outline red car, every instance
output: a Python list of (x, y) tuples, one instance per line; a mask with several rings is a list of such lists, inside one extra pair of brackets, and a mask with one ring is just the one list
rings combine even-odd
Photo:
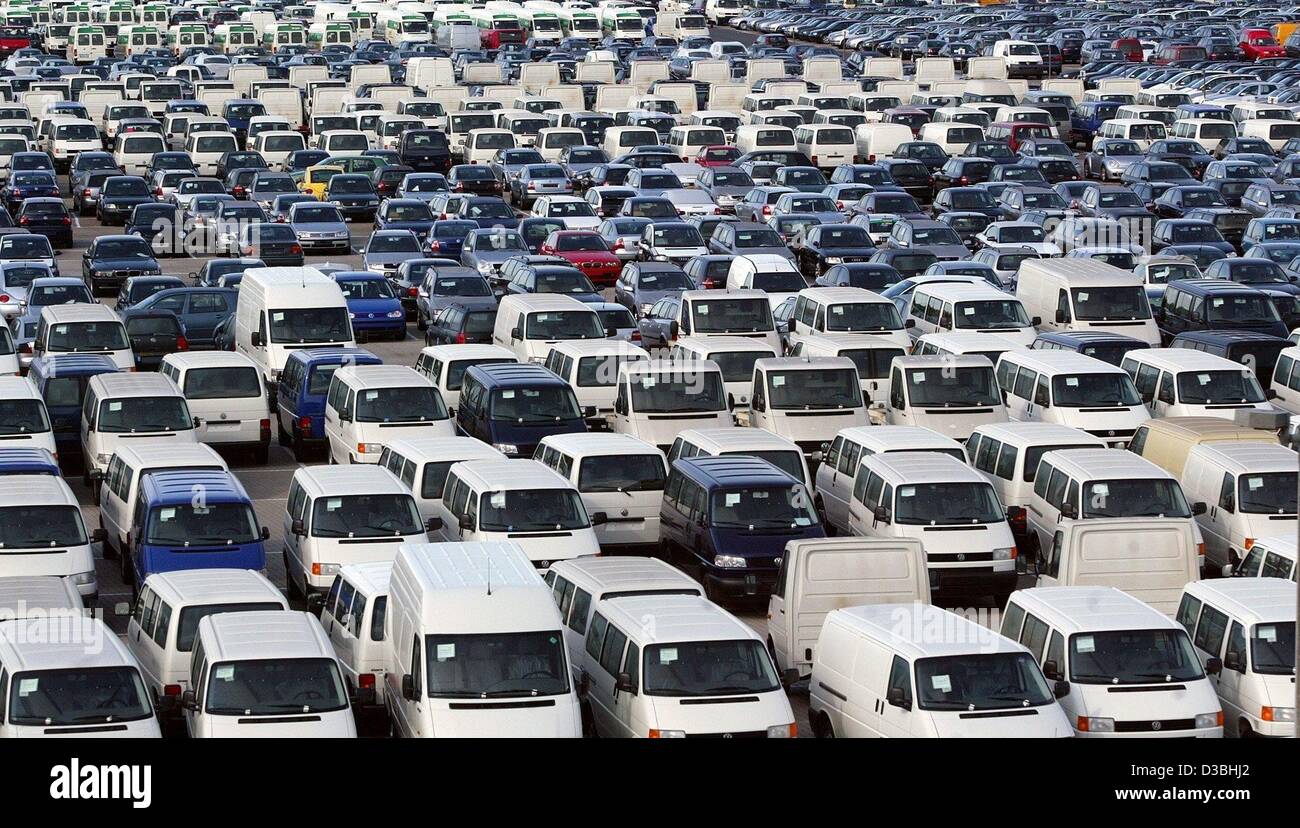
[(731, 166), (742, 154), (738, 147), (729, 145), (710, 145), (702, 148), (697, 155), (694, 163), (706, 167)]
[(1121, 38), (1113, 41), (1111, 45), (1114, 48), (1124, 53), (1126, 59), (1130, 62), (1142, 62), (1144, 55), (1144, 51), (1141, 41), (1137, 38)]
[(544, 255), (554, 255), (565, 259), (579, 269), (597, 287), (613, 286), (621, 272), (622, 264), (617, 255), (612, 252), (603, 237), (598, 232), (587, 230), (553, 231), (541, 246), (539, 252)]
[(7, 56), (18, 50), (31, 47), (31, 38), (27, 29), (13, 26), (0, 27), (0, 56)]
[(1253, 60), (1286, 57), (1286, 48), (1279, 44), (1268, 29), (1260, 28), (1250, 28), (1243, 31), (1240, 45), (1247, 60)]

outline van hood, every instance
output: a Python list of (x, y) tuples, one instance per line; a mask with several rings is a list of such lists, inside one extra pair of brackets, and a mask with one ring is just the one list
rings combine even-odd
[(1016, 738), (1055, 738), (1072, 737), (1074, 733), (1059, 706), (1055, 702), (1040, 707), (1016, 708), (992, 711), (940, 712), (932, 716), (932, 725), (938, 738), (1005, 738), (1013, 734)]
[(796, 720), (783, 691), (736, 695), (692, 697), (650, 696), (653, 720), (657, 728), (668, 730), (682, 730), (688, 735), (719, 735), (725, 738), (738, 734), (765, 732), (768, 727), (789, 724)]
[(321, 714), (307, 713), (283, 717), (211, 716), (210, 736), (217, 737), (268, 738), (354, 738), (356, 734), (351, 711), (344, 710)]
[(752, 566), (774, 566), (773, 559), (783, 555), (787, 542), (794, 540), (825, 537), (825, 530), (819, 523), (808, 526), (758, 529), (752, 531), (736, 528), (714, 528), (710, 530), (716, 552), (720, 554), (738, 554), (750, 561)]
[(516, 532), (494, 532), (484, 533), (488, 539), (495, 541), (511, 541), (520, 545), (528, 558), (541, 570), (549, 568), (551, 562), (598, 554), (600, 550), (594, 531), (590, 527), (572, 530), (564, 529), (551, 531), (541, 530), (532, 530)]
[(535, 738), (575, 738), (581, 734), (575, 697), (570, 695), (558, 697), (456, 700), (428, 700), (448, 705), (434, 707), (432, 736), (458, 738), (517, 738), (524, 736)]
[(1157, 717), (1165, 720), (1193, 718), (1197, 715), (1214, 711), (1220, 706), (1217, 694), (1207, 679), (1201, 678), (1194, 681), (1146, 684), (1104, 685), (1071, 683), (1072, 698), (1077, 699), (1082, 716), (1111, 718), (1117, 721), (1147, 721)]

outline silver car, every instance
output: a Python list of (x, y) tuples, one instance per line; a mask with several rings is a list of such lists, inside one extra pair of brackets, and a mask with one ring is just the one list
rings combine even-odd
[(606, 242), (614, 254), (624, 263), (639, 259), (641, 235), (644, 229), (652, 223), (652, 219), (636, 217), (618, 217), (607, 219), (596, 230)]
[(190, 175), (181, 179), (171, 197), (172, 202), (182, 209), (189, 209), (194, 199), (202, 195), (218, 195), (226, 193), (224, 185), (220, 180), (210, 177), (202, 177)]
[(366, 245), (362, 261), (362, 269), (393, 276), (403, 262), (409, 259), (422, 257), (423, 253), (419, 240), (414, 232), (407, 230), (380, 230), (372, 233)]
[(501, 228), (481, 228), (471, 231), (465, 238), (462, 249), (461, 262), (464, 266), (473, 268), (485, 278), (489, 278), (499, 270), (506, 260), (512, 257), (529, 253), (525, 238), (516, 230)]
[(304, 250), (308, 252), (321, 251), (348, 253), (351, 248), (351, 235), (343, 216), (337, 207), (329, 203), (309, 202), (301, 202), (290, 206), (287, 220), (294, 230)]
[(414, 199), (429, 203), (439, 194), (449, 193), (449, 186), (445, 176), (439, 173), (410, 173), (404, 177), (397, 190), (396, 197)]

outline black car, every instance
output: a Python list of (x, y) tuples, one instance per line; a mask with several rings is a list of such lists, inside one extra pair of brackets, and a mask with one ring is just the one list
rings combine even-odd
[(269, 165), (260, 152), (252, 151), (230, 151), (223, 154), (217, 163), (215, 177), (223, 180), (232, 172), (237, 169), (269, 169)]
[(451, 167), (451, 157), (450, 148), (445, 134), (441, 130), (427, 129), (406, 130), (402, 135), (398, 150), (402, 163), (418, 171), (445, 172)]
[(819, 277), (829, 266), (865, 261), (873, 255), (875, 248), (866, 229), (859, 226), (847, 224), (823, 224), (807, 228), (792, 246), (799, 268), (805, 279), (811, 282)]
[(425, 332), (425, 345), (450, 344), (491, 343), (497, 312), (497, 301), (493, 296), (473, 299), (466, 298), (459, 302), (445, 307), (428, 322)]
[(119, 287), (129, 279), (142, 276), (161, 275), (161, 268), (147, 242), (139, 236), (129, 235), (106, 235), (95, 238), (82, 256), (82, 277), (93, 293), (104, 287)]
[(286, 161), (284, 167), (286, 171), (293, 172), (303, 170), (321, 163), (329, 157), (329, 153), (323, 150), (315, 149), (304, 149), (292, 152)]
[(830, 266), (815, 280), (815, 287), (853, 287), (876, 291), (882, 290), (902, 280), (902, 276), (897, 269), (887, 264), (872, 262), (858, 262), (849, 264), (841, 264)]
[(238, 251), (235, 255), (260, 258), (269, 266), (302, 266), (304, 262), (303, 248), (292, 226), (278, 223), (263, 223), (240, 228)]
[(184, 282), (176, 276), (149, 275), (130, 277), (125, 281), (119, 291), (115, 306), (116, 310), (122, 312), (130, 309), (157, 293), (168, 289), (185, 287)]
[(118, 175), (106, 179), (100, 191), (100, 196), (96, 209), (96, 215), (101, 223), (109, 225), (124, 225), (136, 206), (155, 202), (154, 196), (144, 179), (138, 176)]
[(180, 322), (173, 312), (159, 309), (125, 310), (121, 314), (135, 360), (135, 370), (156, 370), (167, 354), (188, 350), (189, 347)]
[(139, 236), (147, 242), (156, 256), (178, 256), (186, 254), (185, 245), (184, 212), (173, 204), (163, 203), (140, 204), (133, 210), (125, 228), (127, 234)]
[(346, 219), (372, 222), (379, 206), (380, 199), (369, 176), (362, 174), (348, 174), (340, 173), (331, 177), (326, 184), (325, 200), (337, 206)]
[(934, 186), (936, 190), (948, 187), (962, 187), (977, 184), (989, 180), (995, 162), (991, 159), (979, 157), (956, 157), (949, 160), (934, 173)]
[(380, 199), (386, 199), (394, 196), (406, 175), (416, 171), (413, 167), (405, 165), (389, 165), (378, 168), (372, 175), (372, 182)]
[(14, 217), (18, 226), (23, 229), (46, 236), (54, 248), (68, 248), (73, 246), (73, 224), (72, 217), (61, 198), (51, 197), (35, 197), (22, 200)]
[(468, 164), (452, 166), (447, 176), (448, 187), (454, 192), (478, 195), (492, 196), (499, 195), (502, 191), (502, 183), (489, 167), (482, 165)]

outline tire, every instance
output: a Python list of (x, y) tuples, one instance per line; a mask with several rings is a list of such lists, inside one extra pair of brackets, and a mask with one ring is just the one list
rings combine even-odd
[[(417, 330), (423, 332), (427, 331), (428, 325), (423, 315), (417, 311)], [(427, 336), (426, 338), (426, 345), (427, 343)]]
[(133, 596), (135, 591), (131, 560), (130, 555), (126, 550), (122, 550), (119, 554), (119, 573), (123, 583), (132, 586)]
[[(106, 538), (102, 545), (102, 554), (104, 559), (108, 560), (112, 560), (118, 557), (118, 553), (116, 549), (109, 539), (106, 532)], [(99, 527), (102, 531), (105, 529), (101, 515), (99, 522)]]
[(284, 430), (282, 421), (277, 412), (276, 416), (277, 438), (278, 444), (283, 447), (288, 447), (291, 443), (292, 439), (288, 433)]
[(291, 439), (292, 452), (295, 460), (300, 463), (305, 463), (308, 458), (307, 455), (308, 453), (300, 435), (296, 434)]
[(834, 729), (826, 715), (818, 716), (812, 724), (815, 737), (821, 739), (832, 739), (836, 738)]
[(282, 555), (286, 576), (286, 591), (289, 598), (291, 599), (306, 598), (305, 593), (298, 585), (293, 576), (289, 563), (287, 550), (283, 550)]

